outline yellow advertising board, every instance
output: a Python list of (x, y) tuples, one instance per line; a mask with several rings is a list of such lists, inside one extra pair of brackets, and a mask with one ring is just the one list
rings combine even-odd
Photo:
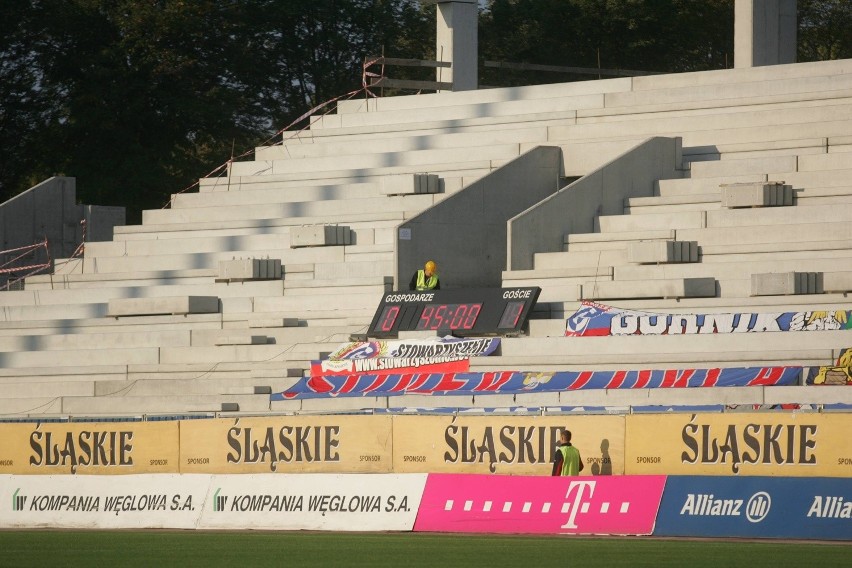
[(743, 475), (813, 477), (852, 477), (852, 439), (849, 435), (849, 414), (784, 413), (685, 414), (631, 415), (627, 417), (625, 474), (721, 475)]
[(284, 416), (182, 421), (180, 427), (180, 473), (187, 473), (367, 473), (390, 473), (392, 466), (392, 449), (391, 416), (362, 416), (318, 415), (314, 416)]
[(98, 422), (94, 423), (0, 424), (0, 474), (115, 474), (178, 473), (179, 429), (177, 422), (141, 422), (107, 423)]
[(579, 450), (585, 466), (582, 475), (616, 475), (624, 473), (624, 416), (583, 415), (579, 416), (393, 416), (394, 473), (490, 473), (520, 475), (549, 475), (560, 431), (566, 428), (572, 432), (572, 442)]

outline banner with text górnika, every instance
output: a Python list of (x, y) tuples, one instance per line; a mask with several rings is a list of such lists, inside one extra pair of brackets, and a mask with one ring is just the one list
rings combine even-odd
[(522, 476), (429, 474), (414, 529), (414, 531), (428, 532), (518, 533), (525, 534), (601, 534), (646, 535), (652, 533), (665, 485), (666, 476), (596, 477), (534, 477)]

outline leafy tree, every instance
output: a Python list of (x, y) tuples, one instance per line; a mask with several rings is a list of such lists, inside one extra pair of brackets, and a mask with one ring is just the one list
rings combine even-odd
[(798, 0), (798, 17), (799, 21), (798, 38), (798, 61), (814, 61), (852, 58), (852, 3), (848, 0)]

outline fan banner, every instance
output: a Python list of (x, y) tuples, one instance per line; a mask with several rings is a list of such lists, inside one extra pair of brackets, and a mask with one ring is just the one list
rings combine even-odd
[(852, 329), (852, 318), (849, 310), (770, 313), (673, 314), (657, 313), (628, 310), (588, 301), (583, 301), (579, 309), (567, 319), (565, 335), (570, 337), (593, 336), (698, 334), (841, 330)]
[(392, 396), (409, 394), (430, 395), (469, 395), (555, 392), (586, 389), (672, 388), (692, 387), (787, 386), (798, 384), (802, 367), (751, 367), (745, 368), (684, 369), (666, 370), (530, 372), (516, 371), (455, 373), (374, 374), (303, 377), (286, 391), (271, 394), (271, 401), (329, 397), (366, 396)]
[(434, 359), (438, 358), (457, 359), (491, 355), (500, 345), (500, 338), (472, 338), (436, 337), (428, 339), (383, 340), (345, 343), (328, 355), (327, 360), (336, 361), (380, 358), (417, 359)]
[(813, 385), (852, 385), (852, 348), (846, 348), (841, 350), (835, 366), (828, 366), (814, 367), (810, 368), (809, 373), (806, 380), (806, 384)]

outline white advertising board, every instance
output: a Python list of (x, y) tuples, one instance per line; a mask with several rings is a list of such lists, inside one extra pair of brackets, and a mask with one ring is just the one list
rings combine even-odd
[(199, 528), (358, 531), (412, 531), (425, 486), (426, 474), (259, 474), (255, 475), (217, 475), (212, 477), (210, 491), (207, 497)]
[(426, 474), (141, 474), (120, 476), (26, 475), (0, 475), (0, 528), (58, 528), (113, 529), (136, 528), (314, 530), (347, 531), (412, 531), (426, 482)]
[(0, 475), (0, 527), (8, 528), (39, 527), (74, 528), (196, 528), (210, 484), (210, 475), (142, 474), (119, 476), (21, 475)]

